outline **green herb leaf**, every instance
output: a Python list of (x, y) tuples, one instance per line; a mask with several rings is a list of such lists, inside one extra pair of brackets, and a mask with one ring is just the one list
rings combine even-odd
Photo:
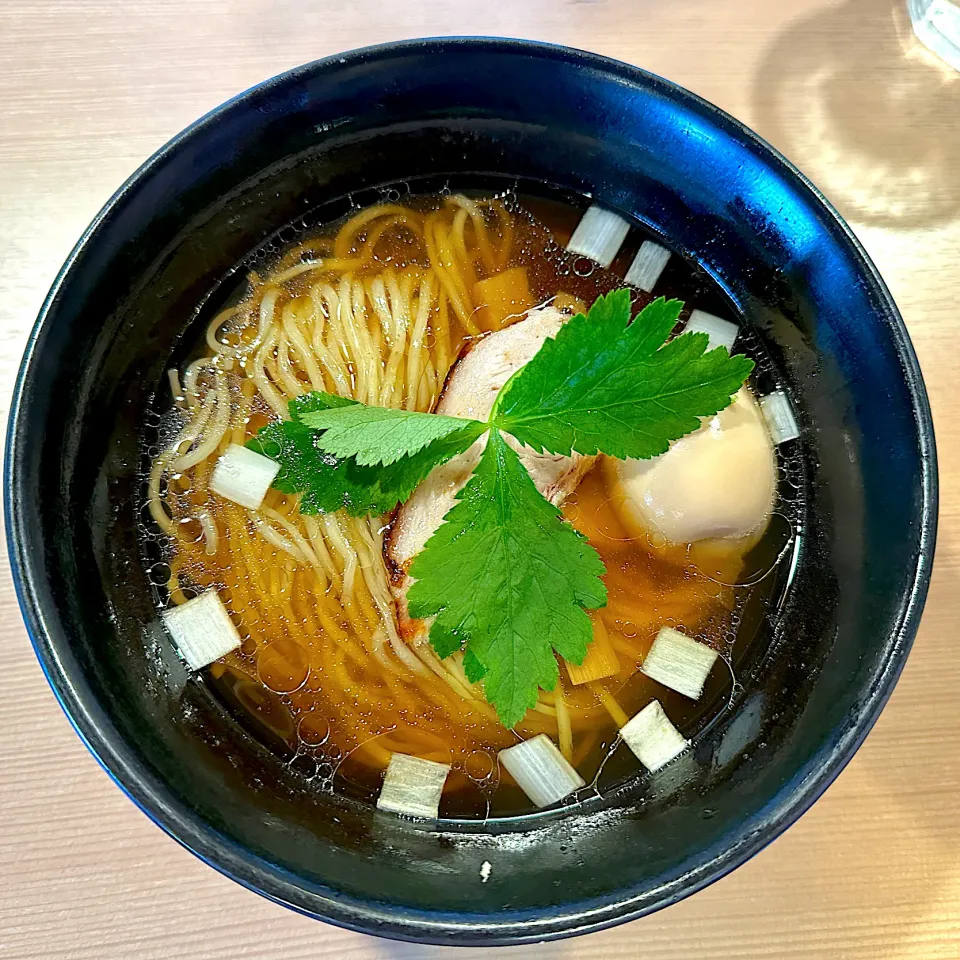
[[(389, 465), (406, 456), (414, 455), (437, 440), (466, 429), (468, 425), (476, 440), (486, 429), (486, 425), (474, 420), (353, 403), (348, 405), (332, 405), (324, 409), (299, 413), (298, 419), (307, 426), (325, 431), (318, 443), (323, 449), (341, 458), (354, 458), (358, 466)], [(323, 399), (332, 395), (319, 394)]]
[(537, 450), (559, 454), (603, 452), (618, 458), (651, 458), (667, 451), (669, 443), (699, 428), (701, 418), (711, 416), (727, 406), (753, 368), (753, 361), (742, 355), (730, 356), (724, 347), (705, 352), (709, 340), (706, 334), (684, 334), (665, 344), (678, 318), (683, 303), (659, 298), (649, 305), (630, 323), (630, 293), (625, 288), (599, 298), (586, 315), (580, 314), (568, 321), (553, 340), (547, 340), (535, 357), (511, 378), (498, 396), (490, 422)]
[(388, 512), (407, 499), (434, 467), (465, 451), (480, 435), (470, 421), (460, 421), (462, 429), (447, 434), (427, 445), (411, 456), (405, 456), (386, 466), (375, 467), (359, 465), (353, 458), (336, 457), (322, 447), (322, 433), (306, 425), (303, 418), (318, 410), (330, 409), (334, 405), (342, 408), (355, 403), (329, 394), (314, 393), (292, 400), (289, 406), (292, 420), (268, 425), (247, 443), (250, 448), (280, 463), (281, 469), (272, 486), (284, 493), (301, 494), (300, 509), (303, 514), (327, 513), (342, 509), (355, 516), (378, 515)]
[(321, 391), (314, 391), (295, 398), (289, 401), (288, 410), (292, 419), (301, 422), (304, 415), (314, 412), (351, 406), (359, 405), (359, 401)]
[(420, 618), (435, 616), (430, 640), (441, 657), (449, 654), (458, 638), (467, 643), (463, 666), (470, 681), (484, 680), (485, 693), (505, 725), (512, 728), (537, 701), (537, 688), (553, 689), (558, 673), (554, 651), (575, 663), (582, 662), (593, 633), (586, 609), (605, 605), (606, 589), (600, 578), (606, 569), (595, 550), (538, 491), (515, 451), (493, 430), (477, 467), (442, 524), (413, 562), (409, 573), (415, 580), (408, 593), (410, 615)]

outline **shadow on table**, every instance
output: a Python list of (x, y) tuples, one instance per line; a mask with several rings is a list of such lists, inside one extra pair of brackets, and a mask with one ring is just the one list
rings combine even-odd
[(927, 51), (912, 34), (904, 0), (886, 5), (875, 0), (850, 0), (842, 5), (792, 22), (769, 48), (755, 79), (753, 93), (758, 131), (797, 164), (848, 219), (892, 227), (915, 227), (952, 220), (960, 213), (960, 177), (956, 177), (956, 157), (960, 151), (960, 75)]

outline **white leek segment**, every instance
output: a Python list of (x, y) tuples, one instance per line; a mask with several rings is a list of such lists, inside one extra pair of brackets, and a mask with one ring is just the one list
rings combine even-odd
[(439, 805), (446, 779), (451, 769), (450, 765), (427, 760), (400, 753), (393, 753), (389, 762), (377, 804), (378, 809), (417, 818), (436, 819), (439, 813)]
[(570, 252), (589, 258), (604, 267), (609, 267), (620, 248), (629, 230), (629, 223), (617, 215), (596, 205), (592, 205), (588, 208), (573, 233), (567, 247)]
[(641, 667), (643, 673), (667, 687), (695, 700), (701, 696), (706, 679), (718, 657), (718, 653), (709, 647), (696, 641), (669, 627), (662, 627)]
[(251, 510), (259, 509), (266, 494), (280, 470), (280, 464), (239, 444), (230, 444), (217, 462), (210, 481), (210, 488), (214, 493)]
[(644, 766), (652, 772), (659, 769), (687, 748), (688, 742), (669, 720), (659, 701), (654, 700), (633, 717), (620, 731), (622, 738)]
[(648, 293), (652, 292), (671, 255), (669, 250), (649, 240), (643, 242), (625, 276), (626, 282)]
[(552, 805), (586, 784), (573, 767), (562, 755), (558, 748), (546, 734), (539, 735), (499, 752), (499, 760), (532, 802), (540, 808)]
[(211, 589), (182, 604), (163, 611), (160, 615), (164, 625), (172, 637), (179, 652), (191, 669), (198, 670), (221, 658), (241, 645), (241, 639), (237, 629), (215, 590)]
[(689, 319), (682, 332), (687, 333), (701, 332), (708, 335), (708, 351), (723, 346), (730, 352), (739, 332), (737, 325), (700, 309), (694, 309), (691, 314)]
[(775, 445), (798, 438), (800, 431), (789, 401), (783, 391), (775, 391), (760, 399), (760, 407), (772, 440)]

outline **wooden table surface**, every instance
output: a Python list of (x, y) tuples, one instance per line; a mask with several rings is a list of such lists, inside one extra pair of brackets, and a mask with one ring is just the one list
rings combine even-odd
[[(77, 237), (108, 196), (137, 165), (187, 123), (239, 90), (304, 61), (361, 45), (405, 37), (459, 33), (527, 37), (585, 47), (644, 67), (690, 88), (745, 121), (797, 163), (846, 216), (884, 275), (907, 321), (930, 391), (938, 433), (942, 495), (936, 569), (917, 642), (891, 703), (853, 762), (803, 820), (750, 863), (690, 900), (639, 922), (577, 940), (501, 951), (503, 957), (685, 960), (960, 957), (960, 726), (958, 539), (960, 535), (960, 309), (960, 78), (924, 56), (911, 39), (902, 0), (507, 0), (491, 4), (466, 0), (126, 0), (0, 0), (0, 402), (5, 413), (23, 344), (46, 290)], [(48, 689), (30, 649), (5, 568), (0, 595), (0, 958), (253, 958), (375, 960), (452, 957), (453, 951), (379, 941), (299, 917), (238, 887), (185, 852), (128, 802), (81, 746)]]

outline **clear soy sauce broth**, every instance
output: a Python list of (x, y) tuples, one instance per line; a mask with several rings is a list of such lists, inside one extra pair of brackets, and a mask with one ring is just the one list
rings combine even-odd
[[(244, 638), (241, 649), (202, 671), (200, 682), (254, 738), (287, 761), (310, 789), (332, 790), (373, 804), (382, 784), (384, 752), (398, 749), (453, 764), (441, 805), (441, 818), (473, 821), (531, 813), (531, 802), (499, 768), (496, 751), (517, 742), (518, 736), (480, 719), (454, 722), (431, 702), (428, 680), (410, 698), (371, 661), (369, 676), (362, 660), (332, 666), (311, 602), (323, 607), (335, 586), (313, 596), (304, 586), (307, 575), (280, 550), (248, 559), (251, 570), (240, 572), (222, 540), (239, 537), (264, 549), (250, 520), (218, 504), (205, 492), (202, 468), (167, 477), (158, 488), (179, 517), (172, 537), (144, 511), (143, 552), (158, 608), (216, 586)], [(604, 627), (616, 652), (620, 671), (591, 685), (576, 686), (561, 668), (564, 698), (575, 714), (573, 763), (589, 785), (565, 803), (604, 793), (642, 772), (637, 760), (618, 738), (617, 725), (598, 692), (602, 686), (629, 717), (655, 697), (686, 738), (696, 738), (725, 711), (736, 710), (746, 680), (768, 651), (778, 610), (788, 589), (799, 538), (803, 468), (798, 454), (778, 450), (778, 500), (765, 534), (748, 551), (669, 547), (627, 529), (615, 506), (609, 469), (598, 462), (563, 507), (564, 516), (587, 536), (607, 566), (608, 607), (590, 615)], [(535, 185), (490, 183), (420, 183), (413, 193), (406, 183), (322, 206), (296, 224), (286, 226), (224, 279), (205, 301), (170, 365), (180, 370), (209, 353), (204, 331), (223, 310), (247, 303), (269, 274), (327, 252), (342, 225), (358, 212), (383, 202), (425, 213), (443, 205), (446, 196), (499, 197), (510, 223), (490, 215), (491, 228), (512, 231), (509, 261), (497, 267), (526, 269), (531, 305), (549, 303), (572, 312), (624, 284), (623, 277), (643, 239), (662, 241), (635, 225), (609, 270), (566, 252), (565, 246), (587, 203), (583, 200)], [(638, 669), (659, 628), (677, 625), (721, 653), (701, 698), (694, 702), (650, 680)], [(731, 320), (739, 320), (719, 287), (701, 270), (674, 253), (651, 294), (633, 290), (636, 309), (658, 295), (684, 300), (683, 323), (695, 307)], [(146, 474), (190, 411), (165, 384), (160, 387), (144, 443)], [(418, 240), (400, 229), (393, 239), (385, 229), (368, 274), (416, 265)], [(242, 361), (224, 374), (237, 403), (250, 402), (236, 441), (252, 434), (276, 415), (258, 394), (243, 401), (247, 371)], [(779, 386), (775, 371), (758, 337), (744, 326), (735, 346), (758, 364), (748, 385), (757, 396)], [(252, 615), (251, 591), (269, 584), (271, 562), (294, 586), (276, 619)], [(220, 529), (221, 544), (212, 557), (196, 547), (204, 533), (188, 515), (200, 503)], [(523, 738), (542, 732), (557, 737), (546, 710), (517, 727)], [(309, 296), (308, 274), (287, 281), (291, 303)], [(473, 335), (450, 320), (452, 356)], [(242, 327), (232, 332), (229, 317), (220, 334), (223, 341), (242, 345)], [(345, 614), (337, 623), (350, 637), (361, 632)], [(423, 340), (425, 351), (436, 358), (431, 326)], [(296, 521), (295, 505), (278, 503), (278, 508)], [(443, 387), (439, 357), (434, 389)], [(345, 262), (356, 255), (356, 243), (345, 251)]]

